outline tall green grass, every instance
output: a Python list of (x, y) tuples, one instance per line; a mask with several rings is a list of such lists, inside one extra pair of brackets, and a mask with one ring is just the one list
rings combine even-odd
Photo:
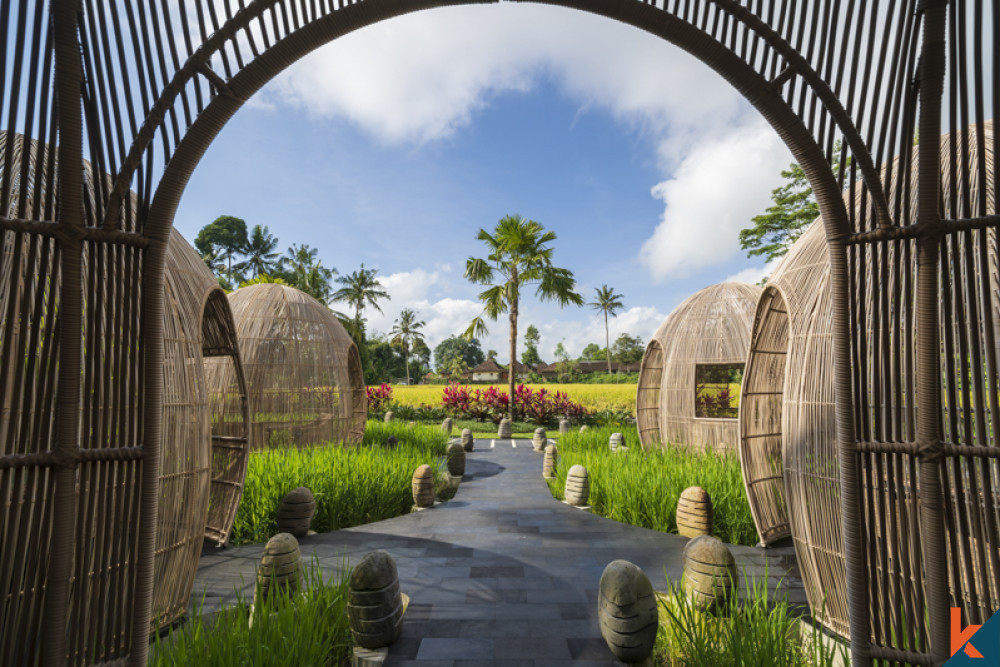
[(789, 604), (786, 597), (775, 598), (770, 592), (766, 578), (744, 578), (745, 595), (742, 601), (734, 594), (721, 609), (710, 612), (698, 610), (678, 585), (660, 597), (660, 626), (654, 650), (654, 662), (659, 665), (693, 667), (744, 667), (750, 665), (764, 667), (828, 667), (838, 664), (849, 665), (846, 647), (823, 641), (823, 631), (815, 619), (809, 626), (800, 622), (800, 617)]
[(184, 625), (172, 629), (164, 639), (157, 636), (147, 664), (153, 667), (229, 667), (234, 665), (268, 667), (331, 666), (347, 664), (352, 644), (346, 610), (349, 568), (343, 567), (339, 576), (328, 582), (324, 581), (322, 572), (315, 561), (308, 569), (302, 592), (290, 594), (279, 589), (251, 609), (250, 600), (240, 597), (235, 606), (225, 608), (211, 617), (204, 617), (200, 609)]
[[(676, 533), (676, 507), (680, 494), (689, 486), (700, 486), (708, 492), (712, 500), (715, 515), (714, 534), (728, 544), (755, 545), (758, 540), (749, 505), (746, 498), (739, 461), (736, 455), (696, 452), (671, 446), (647, 452), (640, 447), (636, 428), (605, 427), (592, 429), (582, 433), (572, 431), (560, 439), (557, 477), (549, 482), (553, 495), (562, 499), (567, 471), (575, 464), (581, 464), (588, 470), (590, 481), (590, 503), (595, 513), (622, 522), (665, 532)], [(624, 434), (628, 452), (611, 454), (608, 444), (610, 434), (617, 431)]]
[[(317, 506), (311, 528), (317, 532), (325, 532), (381, 520), (408, 513), (413, 503), (411, 483), (413, 473), (420, 464), (430, 464), (443, 487), (445, 470), (443, 460), (449, 439), (438, 427), (419, 425), (411, 428), (404, 424), (369, 421), (363, 443), (355, 447), (321, 447), (305, 449), (281, 449), (262, 451), (251, 455), (242, 500), (237, 514), (231, 539), (234, 544), (264, 542), (277, 533), (275, 513), (283, 497), (294, 488), (305, 485), (315, 495)], [(398, 444), (392, 450), (383, 446), (390, 435), (396, 437)]]

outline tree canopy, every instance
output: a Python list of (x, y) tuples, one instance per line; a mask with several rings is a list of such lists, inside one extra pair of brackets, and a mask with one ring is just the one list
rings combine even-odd
[(246, 223), (243, 219), (228, 215), (222, 215), (201, 229), (197, 235), (194, 243), (195, 247), (202, 257), (207, 259), (209, 266), (215, 270), (214, 261), (218, 260), (225, 264), (227, 281), (231, 284), (241, 281), (233, 279), (233, 259), (238, 255), (243, 254), (248, 244), (247, 228)]
[(453, 336), (443, 340), (434, 348), (434, 361), (436, 369), (439, 373), (446, 370), (451, 370), (454, 361), (459, 360), (464, 364), (466, 369), (476, 367), (486, 359), (480, 345), (479, 339), (474, 338), (470, 340), (460, 336)]
[(424, 339), (424, 334), (419, 330), (425, 326), (425, 321), (417, 321), (415, 312), (411, 309), (405, 307), (401, 312), (392, 329), (389, 333), (392, 342), (400, 344), (403, 350), (407, 385), (411, 384), (409, 361), (410, 348), (413, 341)]
[(763, 255), (768, 262), (784, 255), (790, 247), (801, 235), (806, 227), (820, 215), (819, 207), (804, 172), (798, 164), (794, 163), (780, 173), (786, 182), (771, 192), (772, 205), (763, 213), (752, 218), (753, 226), (740, 231), (739, 237), (741, 246), (750, 257)]
[(623, 364), (635, 363), (642, 360), (645, 349), (642, 339), (637, 336), (632, 336), (626, 333), (622, 333), (616, 340), (611, 349), (611, 356), (614, 361)]
[(343, 301), (354, 307), (356, 325), (362, 327), (362, 319), (361, 315), (365, 306), (370, 306), (380, 313), (384, 312), (377, 303), (381, 299), (389, 299), (389, 294), (383, 288), (382, 284), (377, 278), (378, 269), (366, 269), (363, 262), (360, 269), (349, 274), (337, 277), (337, 282), (343, 286), (332, 295), (334, 301)]

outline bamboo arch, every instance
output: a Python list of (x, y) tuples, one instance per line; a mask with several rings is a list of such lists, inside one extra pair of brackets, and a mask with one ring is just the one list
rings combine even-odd
[[(9, 142), (0, 158), (0, 221), (8, 263), (2, 288), (4, 304), (25, 304), (32, 319), (0, 315), (4, 421), (0, 425), (0, 467), (5, 494), (29, 492), (36, 501), (3, 516), (3, 589), (43, 582), (0, 630), (23, 629), (13, 649), (35, 656), (44, 648), (49, 663), (145, 661), (155, 538), (139, 526), (156, 524), (161, 439), (163, 273), (168, 233), (183, 188), (207, 146), (241, 104), (270, 78), (313, 48), (363, 26), (411, 11), (453, 4), (434, 1), (245, 0), (107, 4), (52, 0), (48, 3), (6, 3), (0, 24), (11, 65), (0, 69), (7, 104), (0, 106), (0, 127), (58, 147), (60, 160), (38, 153), (42, 167), (31, 185), (11, 172), (14, 152)], [(994, 39), (1000, 21), (990, 3), (904, 0), (889, 9), (869, 3), (744, 0), (583, 0), (554, 2), (624, 22), (658, 35), (710, 65), (758, 109), (790, 148), (811, 182), (821, 208), (829, 250), (838, 444), (853, 662), (860, 667), (875, 659), (923, 664), (948, 658), (948, 594), (943, 475), (956, 460), (993, 458), (995, 424), (979, 421), (956, 442), (946, 441), (941, 421), (943, 376), (962, 370), (960, 361), (942, 366), (940, 303), (964, 304), (971, 294), (980, 295), (975, 318), (995, 307), (986, 277), (964, 262), (955, 276), (938, 274), (942, 252), (982, 257), (987, 239), (980, 232), (1000, 224), (983, 199), (969, 197), (973, 180), (985, 181), (986, 166), (949, 161), (946, 181), (955, 185), (946, 207), (941, 186), (942, 151), (936, 141), (920, 142), (915, 215), (888, 194), (895, 157), (918, 137), (954, 136), (949, 152), (969, 139), (954, 132), (969, 125), (982, 147), (984, 119), (997, 117), (1000, 101), (984, 91), (1000, 89)], [(887, 528), (865, 485), (879, 465), (918, 461), (924, 503), (913, 538), (923, 632), (904, 644), (904, 627), (892, 613), (869, 614), (885, 586), (911, 586), (904, 576), (886, 584), (878, 535)], [(83, 545), (118, 544), (106, 562), (120, 577), (105, 592), (123, 620), (92, 627), (80, 622), (90, 611), (79, 571)], [(882, 257), (908, 247), (894, 267), (911, 282), (921, 316), (910, 330), (897, 333), (891, 303), (872, 295), (869, 275), (891, 270)], [(999, 415), (988, 381), (996, 381), (996, 332), (981, 328), (957, 341), (989, 371), (969, 385), (970, 400)], [(864, 366), (868, 341), (855, 333), (854, 322), (869, 322), (877, 341), (899, 339), (885, 364)], [(80, 519), (82, 507), (127, 497), (116, 523), (88, 523)], [(893, 396), (912, 429), (870, 418), (885, 396)], [(841, 188), (860, 182), (861, 207), (844, 207)], [(96, 416), (116, 428), (91, 430), (79, 414)], [(97, 172), (114, 175), (110, 185), (81, 168), (86, 154)], [(111, 403), (101, 403), (113, 377), (124, 380)], [(838, 137), (843, 140), (838, 174), (829, 172)], [(74, 491), (80, 476), (93, 481), (84, 499)], [(124, 491), (104, 482), (110, 478), (128, 480)], [(972, 504), (973, 514), (982, 517), (986, 506)], [(897, 167), (908, 174), (909, 157)]]

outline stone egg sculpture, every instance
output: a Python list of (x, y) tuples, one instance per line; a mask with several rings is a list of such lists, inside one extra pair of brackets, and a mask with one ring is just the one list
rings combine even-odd
[(567, 418), (562, 418), (559, 422), (559, 432), (561, 436), (567, 434), (569, 430), (569, 422)]
[(509, 418), (502, 418), (499, 424), (498, 431), (498, 439), (510, 439), (512, 436), (512, 424)]
[(558, 460), (558, 450), (555, 444), (546, 445), (543, 463), (543, 478), (550, 479), (555, 477), (555, 471)]
[(389, 449), (393, 449), (397, 446), (398, 442), (397, 437), (390, 435), (385, 442), (385, 447)]
[(620, 446), (624, 445), (624, 438), (622, 433), (615, 432), (611, 435), (609, 439), (609, 445), (611, 452), (616, 452)]
[(279, 533), (273, 537), (266, 543), (257, 572), (257, 583), (255, 595), (255, 599), (260, 600), (266, 599), (274, 590), (285, 589), (289, 591), (297, 591), (300, 585), (302, 574), (302, 565), (299, 545), (294, 536), (288, 533)]
[(452, 432), (453, 426), (453, 422), (451, 418), (445, 418), (441, 425), (442, 430), (448, 435), (450, 436)]
[(384, 422), (387, 423), (393, 421), (394, 413), (391, 411), (387, 411), (384, 416)]
[(412, 493), (415, 505), (419, 508), (424, 508), (433, 506), (435, 497), (434, 486), (434, 475), (433, 470), (428, 464), (423, 464), (415, 470), (412, 479)]
[(415, 428), (417, 424), (416, 423), (415, 421), (410, 421), (407, 423), (407, 427), (410, 428)]
[(474, 447), (474, 439), (472, 433), (470, 429), (463, 429), (461, 436), (461, 444), (466, 452), (472, 452)]
[(464, 474), (466, 460), (465, 451), (461, 444), (457, 443), (451, 443), (447, 450), (447, 467), (450, 475), (461, 478)]
[(543, 428), (537, 428), (534, 432), (532, 443), (534, 451), (543, 452), (548, 440), (546, 432)]
[(702, 610), (721, 610), (726, 608), (732, 597), (737, 594), (739, 587), (738, 571), (734, 557), (728, 547), (716, 537), (704, 535), (692, 539), (686, 546), (683, 553), (683, 568), (682, 587), (694, 606)]
[(589, 430), (589, 427), (586, 425), (582, 425), (580, 428), (580, 433), (583, 433)]
[(400, 591), (396, 564), (387, 552), (379, 550), (365, 555), (352, 571), (350, 576), (347, 608), (349, 624), (355, 642), (364, 648), (375, 649), (391, 645), (398, 639), (402, 629), (404, 607)]
[(571, 467), (567, 475), (565, 486), (565, 501), (571, 505), (578, 506), (586, 506), (588, 502), (589, 496), (590, 485), (588, 472), (584, 466), (578, 464)]
[(276, 522), (280, 532), (290, 534), (297, 538), (301, 538), (307, 535), (316, 509), (316, 501), (310, 489), (306, 487), (298, 487), (289, 492), (281, 501), (276, 513)]
[(606, 567), (600, 579), (598, 602), (598, 617), (601, 634), (612, 653), (623, 662), (636, 663), (644, 660), (652, 654), (659, 623), (656, 598), (651, 583), (641, 568), (626, 560), (615, 560)]
[(679, 499), (676, 512), (676, 519), (679, 535), (692, 538), (702, 535), (712, 535), (714, 515), (711, 499), (708, 494), (703, 488), (695, 486), (684, 490)]

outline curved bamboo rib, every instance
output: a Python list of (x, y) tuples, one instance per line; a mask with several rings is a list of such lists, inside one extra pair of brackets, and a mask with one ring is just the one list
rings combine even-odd
[[(250, 442), (252, 450), (275, 448), (360, 443), (363, 436), (367, 407), (366, 393), (356, 348), (351, 338), (328, 308), (313, 298), (288, 286), (276, 284), (259, 284), (242, 288), (229, 295), (249, 394)], [(212, 377), (211, 392), (222, 392), (230, 381), (223, 372)]]
[[(698, 449), (732, 450), (737, 447), (738, 423), (737, 419), (697, 418), (695, 403), (697, 369), (699, 365), (743, 365), (746, 359), (754, 310), (760, 291), (759, 287), (741, 283), (723, 283), (700, 290), (676, 307), (659, 327), (647, 349), (640, 372), (640, 385), (637, 391), (637, 416), (640, 420), (640, 434), (644, 448), (667, 443)], [(662, 367), (658, 381), (652, 375), (656, 366)]]

